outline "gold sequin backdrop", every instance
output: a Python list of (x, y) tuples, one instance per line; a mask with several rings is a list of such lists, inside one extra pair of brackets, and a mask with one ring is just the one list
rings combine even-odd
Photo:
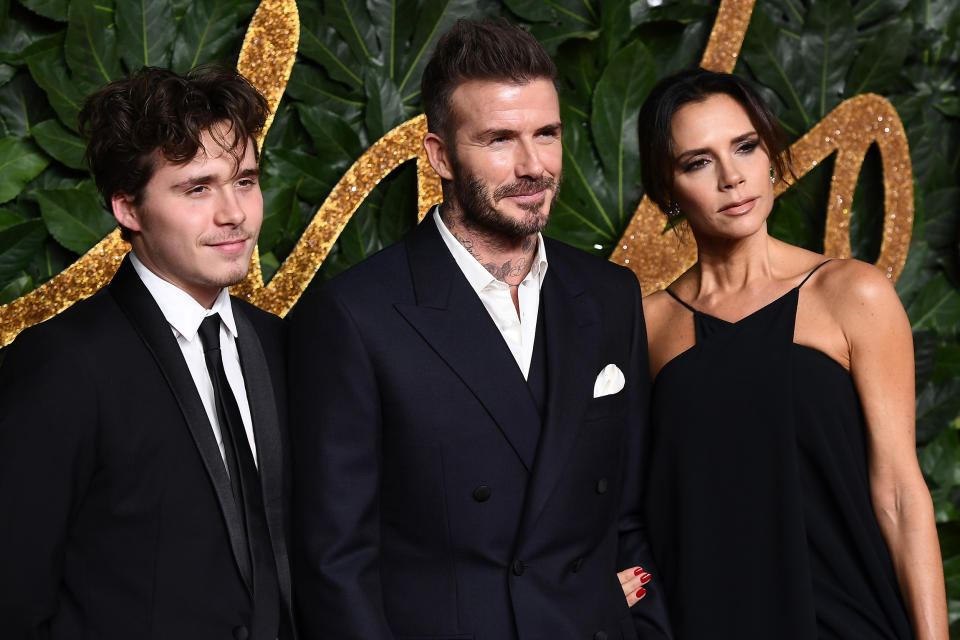
[[(846, 100), (791, 147), (798, 178), (836, 151), (837, 155), (829, 198), (824, 244), (827, 256), (850, 257), (849, 213), (857, 178), (868, 147), (876, 142), (882, 157), (885, 211), (880, 255), (876, 264), (894, 281), (905, 263), (913, 222), (913, 181), (907, 141), (900, 118), (891, 104), (881, 96), (868, 94)], [(333, 188), (289, 256), (267, 286), (263, 283), (258, 256), (255, 252), (248, 279), (231, 290), (260, 307), (281, 316), (286, 314), (308, 285), (353, 213), (378, 183), (399, 165), (413, 159), (417, 161), (419, 217), (441, 198), (439, 180), (428, 165), (420, 143), (427, 127), (422, 114), (393, 129), (363, 154)], [(110, 280), (129, 247), (114, 231), (66, 270), (30, 293), (0, 308), (0, 347), (10, 343), (19, 332), (54, 315), (95, 292)], [(299, 39), (299, 20), (295, 0), (263, 0), (251, 20), (238, 61), (238, 69), (267, 97), (273, 114), (278, 106), (293, 65)], [(634, 270), (647, 293), (663, 288), (696, 261), (696, 248), (691, 238), (679, 243), (674, 234), (664, 234), (664, 216), (646, 196), (638, 207), (610, 259)], [(754, 0), (723, 0), (700, 65), (706, 69), (729, 72), (734, 68), (753, 9)], [(777, 185), (776, 196), (790, 187), (781, 182)]]

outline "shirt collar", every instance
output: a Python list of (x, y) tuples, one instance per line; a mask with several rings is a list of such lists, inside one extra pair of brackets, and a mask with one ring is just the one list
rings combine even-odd
[[(431, 214), (445, 244), (473, 289), (478, 293), (490, 284), (499, 282), (475, 257), (457, 240), (443, 222), (439, 213), (439, 205), (435, 205)], [(535, 279), (539, 288), (542, 284), (548, 265), (542, 233), (537, 232), (538, 247), (536, 257), (524, 281)]]
[(137, 258), (136, 254), (131, 251), (130, 256), (131, 263), (143, 283), (160, 308), (164, 317), (174, 330), (188, 341), (192, 342), (197, 333), (202, 320), (209, 315), (219, 314), (223, 324), (233, 338), (237, 338), (237, 330), (230, 301), (228, 288), (221, 289), (210, 310), (206, 309), (191, 296), (180, 288), (156, 275)]

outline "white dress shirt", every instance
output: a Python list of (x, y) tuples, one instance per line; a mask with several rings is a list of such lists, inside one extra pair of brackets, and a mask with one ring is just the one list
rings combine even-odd
[(237, 330), (227, 287), (221, 290), (211, 309), (206, 309), (186, 292), (153, 273), (131, 251), (130, 258), (135, 270), (145, 286), (160, 308), (177, 341), (200, 396), (222, 456), (224, 456), (224, 446), (217, 414), (214, 388), (206, 365), (202, 343), (198, 333), (199, 327), (204, 318), (215, 313), (220, 315), (220, 343), (221, 355), (226, 376), (237, 402), (249, 444), (255, 463), (257, 458), (250, 410), (236, 344)]
[(528, 375), (535, 341), (541, 288), (547, 269), (547, 260), (542, 234), (537, 234), (538, 247), (536, 256), (528, 273), (518, 287), (519, 315), (511, 297), (508, 284), (497, 279), (480, 264), (453, 235), (442, 221), (438, 206), (433, 209), (433, 218), (445, 243), (462, 272), (478, 296), (506, 342), (525, 379)]

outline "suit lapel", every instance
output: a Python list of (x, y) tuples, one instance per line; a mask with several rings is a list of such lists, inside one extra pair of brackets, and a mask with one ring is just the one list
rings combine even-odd
[(531, 531), (565, 468), (567, 460), (576, 441), (582, 422), (582, 417), (592, 396), (594, 378), (597, 372), (593, 371), (590, 364), (595, 361), (601, 338), (600, 332), (599, 311), (593, 298), (587, 293), (579, 279), (558, 257), (559, 251), (550, 252), (548, 243), (549, 267), (542, 287), (540, 313), (544, 314), (544, 331), (546, 338), (548, 381), (548, 406), (539, 448), (530, 483), (522, 531)]
[[(291, 584), (285, 534), (286, 517), (283, 511), (283, 481), (284, 458), (280, 433), (279, 417), (272, 379), (261, 343), (253, 325), (239, 305), (232, 301), (234, 316), (238, 331), (237, 344), (254, 431), (257, 454), (258, 469), (266, 518), (276, 565), (280, 592), (285, 608), (291, 603)], [(287, 616), (292, 614), (287, 608)]]
[(252, 591), (251, 570), (242, 521), (232, 494), (230, 483), (219, 448), (195, 384), (169, 324), (127, 258), (122, 264), (110, 284), (108, 289), (157, 363), (179, 406), (212, 484), (226, 523), (235, 560), (248, 589)]
[(397, 310), (461, 379), (485, 408), (528, 470), (532, 470), (538, 443), (540, 417), (535, 407), (523, 376), (503, 338), (480, 300), (465, 278), (443, 242), (432, 216), (428, 217), (404, 239), (416, 297), (416, 304), (395, 304)]

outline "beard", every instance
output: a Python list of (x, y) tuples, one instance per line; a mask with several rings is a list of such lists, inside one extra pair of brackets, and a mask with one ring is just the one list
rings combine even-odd
[[(452, 182), (452, 190), (465, 221), (469, 224), (491, 232), (517, 238), (525, 237), (541, 232), (547, 224), (553, 207), (558, 197), (562, 178), (562, 173), (555, 178), (544, 175), (538, 178), (523, 179), (498, 187), (491, 194), (488, 186), (479, 176), (466, 172), (456, 161), (452, 162), (455, 173)], [(507, 197), (534, 193), (548, 189), (552, 192), (539, 202), (531, 203), (516, 203), (523, 213), (519, 218), (510, 217), (497, 208), (497, 202)]]

